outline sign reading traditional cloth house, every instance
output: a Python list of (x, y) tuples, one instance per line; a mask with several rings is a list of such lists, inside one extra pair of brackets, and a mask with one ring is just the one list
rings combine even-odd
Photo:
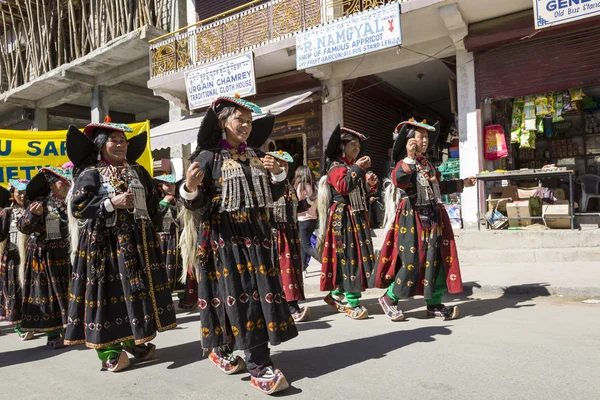
[(296, 34), (296, 65), (298, 71), (315, 66), (329, 63), (400, 45), (402, 41), (400, 18), (400, 7), (398, 3), (389, 5), (351, 16), (326, 25)]
[(185, 79), (189, 109), (193, 110), (208, 106), (216, 99), (222, 96), (231, 96), (238, 94), (242, 97), (248, 96), (256, 94), (256, 87), (253, 54), (252, 52), (248, 52), (223, 60), (218, 61), (186, 72)]
[(535, 28), (539, 29), (570, 22), (581, 19), (600, 15), (600, 0), (534, 0)]

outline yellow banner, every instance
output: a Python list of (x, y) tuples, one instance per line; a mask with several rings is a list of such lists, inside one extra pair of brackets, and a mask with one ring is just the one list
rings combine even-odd
[[(7, 187), (9, 179), (31, 179), (40, 168), (48, 166), (59, 166), (69, 161), (66, 152), (66, 136), (67, 130), (57, 131), (25, 131), (0, 129), (0, 186)], [(145, 152), (137, 161), (153, 175), (153, 162), (150, 144), (150, 125), (149, 121), (129, 124), (134, 132), (126, 134), (128, 138), (145, 131), (148, 133), (148, 142)]]

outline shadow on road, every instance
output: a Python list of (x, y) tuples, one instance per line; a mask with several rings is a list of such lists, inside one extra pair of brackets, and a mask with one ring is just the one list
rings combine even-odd
[[(40, 345), (30, 348), (3, 352), (0, 357), (0, 368), (32, 362), (58, 356), (74, 350), (84, 350), (87, 348), (83, 345), (73, 346), (69, 346), (59, 349), (51, 349), (45, 346), (46, 340), (46, 335), (36, 335), (32, 342)], [(2, 340), (19, 340), (16, 334), (12, 338), (8, 335), (4, 336)]]
[(435, 341), (435, 335), (449, 335), (453, 332), (446, 326), (437, 326), (391, 332), (381, 335), (369, 337), (317, 347), (286, 351), (273, 355), (272, 358), (275, 365), (282, 370), (290, 381), (297, 381), (304, 378), (315, 378), (370, 360), (384, 357), (391, 352), (416, 343), (425, 343)]
[(464, 284), (464, 292), (459, 295), (448, 295), (445, 297), (465, 302), (460, 304), (460, 309), (461, 317), (465, 317), (469, 316), (476, 317), (484, 316), (488, 314), (506, 309), (518, 309), (524, 307), (532, 307), (536, 304), (520, 304), (540, 297), (544, 297), (552, 295), (547, 288), (549, 285), (545, 283), (535, 283), (523, 285), (517, 285), (502, 288), (503, 293), (500, 297), (484, 299), (474, 297), (474, 288), (481, 288), (477, 282), (468, 282)]

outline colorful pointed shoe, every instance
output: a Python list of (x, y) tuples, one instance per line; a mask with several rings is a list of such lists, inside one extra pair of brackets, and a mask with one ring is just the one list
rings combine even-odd
[(111, 372), (118, 372), (127, 368), (130, 366), (130, 361), (125, 351), (122, 351), (118, 357), (107, 360), (102, 362), (102, 366), (101, 370), (103, 371), (107, 370)]
[(47, 342), (47, 346), (53, 349), (59, 349), (65, 347), (64, 340), (63, 336), (61, 335), (57, 337), (52, 339), (48, 338)]
[(344, 313), (346, 312), (346, 306), (341, 302), (344, 298), (344, 296), (333, 296), (330, 292), (328, 295), (324, 297), (323, 301), (335, 309), (339, 312)]
[(379, 298), (379, 303), (383, 310), (386, 315), (394, 322), (399, 321), (404, 321), (405, 317), (402, 311), (397, 308), (397, 302), (393, 301), (387, 294), (385, 294)]
[(18, 336), (20, 340), (25, 341), (30, 340), (34, 338), (34, 333), (30, 331), (28, 332), (18, 333)]
[(124, 350), (134, 356), (136, 361), (146, 361), (151, 359), (154, 355), (156, 350), (156, 346), (150, 343), (146, 343), (148, 344), (144, 344), (132, 346), (123, 346)]
[(228, 354), (218, 355), (214, 350), (210, 352), (209, 357), (210, 361), (225, 374), (230, 375), (243, 371), (246, 368), (244, 360), (240, 356), (235, 356), (230, 353)]
[(310, 309), (308, 306), (304, 306), (301, 311), (296, 313), (292, 314), (292, 316), (295, 322), (301, 322), (305, 321), (309, 318), (310, 314)]
[(364, 319), (368, 317), (368, 310), (363, 306), (359, 306), (355, 307), (347, 306), (345, 311), (347, 316), (351, 318), (356, 320), (360, 320)]
[(439, 305), (433, 306), (427, 306), (427, 317), (432, 318), (436, 318), (444, 320), (450, 320), (455, 319), (459, 317), (459, 306), (446, 306), (443, 304)]
[(287, 389), (289, 385), (285, 377), (281, 371), (270, 366), (262, 371), (261, 375), (257, 377), (251, 376), (251, 385), (263, 393), (270, 395), (277, 392)]

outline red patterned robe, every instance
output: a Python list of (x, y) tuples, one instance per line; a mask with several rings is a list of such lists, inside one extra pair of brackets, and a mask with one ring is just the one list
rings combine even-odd
[[(297, 208), (297, 201), (294, 189), (288, 184), (283, 196), (284, 208), (285, 217), (275, 215), (275, 222), (274, 226), (277, 242), (282, 285), (285, 295), (287, 302), (305, 300), (301, 260), (301, 250), (295, 208)], [(279, 202), (275, 202), (275, 207), (277, 207)]]
[(328, 173), (327, 182), (332, 194), (333, 203), (330, 207), (322, 257), (322, 269), (320, 283), (320, 291), (330, 291), (341, 287), (348, 292), (361, 292), (367, 289), (369, 278), (373, 269), (374, 259), (366, 201), (366, 190), (364, 178), (367, 171), (356, 165), (347, 163), (344, 159), (334, 161)]
[(441, 174), (424, 158), (417, 158), (415, 165), (400, 161), (392, 173), (392, 178), (395, 186), (406, 191), (407, 195), (399, 204), (394, 223), (386, 234), (377, 265), (372, 279), (375, 287), (386, 288), (393, 282), (394, 286), (393, 291), (396, 296), (403, 298), (411, 297), (415, 295), (424, 295), (425, 299), (431, 299), (440, 268), (444, 268), (448, 293), (460, 293), (463, 289), (459, 263), (453, 231), (446, 210), (439, 200), (435, 200), (425, 205), (417, 205), (417, 176), (423, 168), (428, 171), (432, 182), (437, 179), (441, 193), (460, 193), (463, 189), (463, 181), (439, 181)]

